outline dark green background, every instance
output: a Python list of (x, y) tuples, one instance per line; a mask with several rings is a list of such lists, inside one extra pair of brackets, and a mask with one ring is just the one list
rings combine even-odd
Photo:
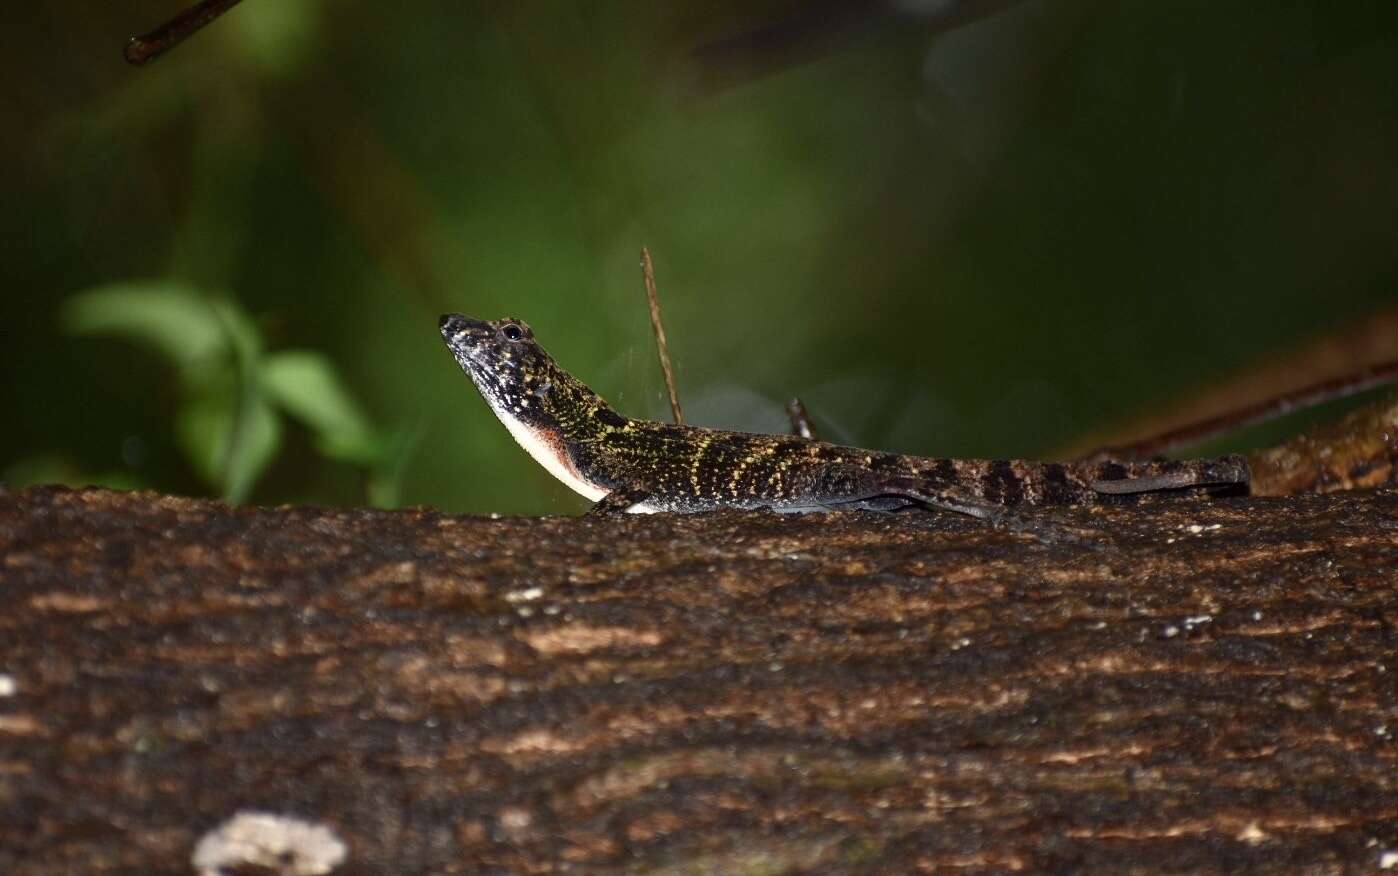
[[(743, 71), (717, 89), (693, 50), (804, 8), (802, 3), (513, 3), (248, 0), (170, 55), (138, 70), (121, 62), (124, 39), (174, 14), (181, 2), (12, 3), (0, 71), (4, 268), (0, 467), (10, 477), (114, 478), (170, 491), (204, 493), (171, 437), (179, 390), (170, 367), (149, 351), (118, 339), (66, 336), (55, 314), (68, 295), (112, 281), (165, 277), (238, 300), (256, 319), (270, 348), (312, 348), (328, 354), (378, 425), (423, 429), (403, 479), (403, 500), (461, 511), (572, 513), (582, 505), (519, 452), (444, 351), (435, 327), (440, 311), (525, 318), (558, 360), (629, 414), (666, 416), (637, 269), (639, 246), (652, 247), (688, 420), (720, 427), (782, 429), (781, 400), (802, 395), (833, 439), (928, 455), (1039, 455), (1393, 302), (1398, 239), (1398, 2), (1030, 2), (970, 27), (935, 36), (917, 16), (894, 15), (816, 40), (825, 52), (767, 77)], [(321, 456), (293, 427), (253, 501), (362, 503), (358, 472)]]

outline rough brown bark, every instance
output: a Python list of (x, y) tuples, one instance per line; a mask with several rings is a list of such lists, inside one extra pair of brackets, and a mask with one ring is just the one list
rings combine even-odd
[(622, 872), (651, 873), (1372, 872), (1398, 854), (1398, 491), (1054, 512), (1055, 521), (1092, 536), (1098, 545), (1049, 544), (945, 515), (717, 515), (493, 520), (434, 512), (240, 508), (156, 495), (42, 488), (0, 494), (0, 742), (0, 872), (186, 873), (198, 838), (242, 810), (292, 815), (330, 828), (349, 848), (339, 873)]
[(1337, 421), (1302, 434), (1281, 445), (1251, 453), (1248, 458), (1252, 474), (1251, 492), (1255, 495), (1279, 496), (1305, 492), (1333, 492), (1398, 483), (1398, 392), (1383, 400), (1357, 409)]

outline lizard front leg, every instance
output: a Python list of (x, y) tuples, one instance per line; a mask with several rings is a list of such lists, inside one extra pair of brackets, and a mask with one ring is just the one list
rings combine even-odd
[(591, 516), (624, 513), (636, 505), (644, 502), (653, 496), (653, 491), (638, 484), (633, 484), (614, 489), (598, 501), (585, 514)]

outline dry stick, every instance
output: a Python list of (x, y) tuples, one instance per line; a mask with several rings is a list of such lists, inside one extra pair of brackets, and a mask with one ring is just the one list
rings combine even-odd
[(1303, 410), (1326, 402), (1340, 399), (1398, 380), (1398, 359), (1369, 367), (1356, 373), (1323, 381), (1135, 442), (1102, 448), (1091, 455), (1125, 459), (1149, 457), (1188, 447), (1248, 426), (1272, 420), (1298, 410)]
[(649, 308), (650, 318), (657, 345), (658, 356), (669, 396), (669, 400), (675, 424), (683, 424), (683, 416), (676, 389), (660, 312), (652, 259), (647, 246), (641, 249), (641, 267)]
[(141, 65), (163, 54), (235, 6), (241, 0), (203, 0), (182, 12), (159, 27), (145, 34), (131, 38), (124, 50), (124, 56), (127, 62), (133, 65)]
[(803, 402), (798, 398), (793, 397), (787, 402), (786, 411), (792, 429), (792, 433), (802, 438), (813, 440), (817, 440), (815, 429), (809, 414)]

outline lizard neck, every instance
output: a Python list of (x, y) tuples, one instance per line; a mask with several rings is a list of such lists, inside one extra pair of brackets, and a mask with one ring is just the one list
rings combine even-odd
[(492, 410), (518, 444), (541, 466), (571, 489), (591, 501), (597, 501), (618, 486), (609, 466), (599, 459), (611, 434), (632, 429), (632, 421), (616, 411), (581, 381), (559, 369), (529, 397), (524, 397), (511, 404), (486, 396)]
[(564, 442), (581, 447), (595, 445), (616, 431), (631, 428), (632, 421), (612, 408), (605, 400), (576, 378), (560, 369), (553, 377), (551, 386), (538, 393), (540, 415)]

